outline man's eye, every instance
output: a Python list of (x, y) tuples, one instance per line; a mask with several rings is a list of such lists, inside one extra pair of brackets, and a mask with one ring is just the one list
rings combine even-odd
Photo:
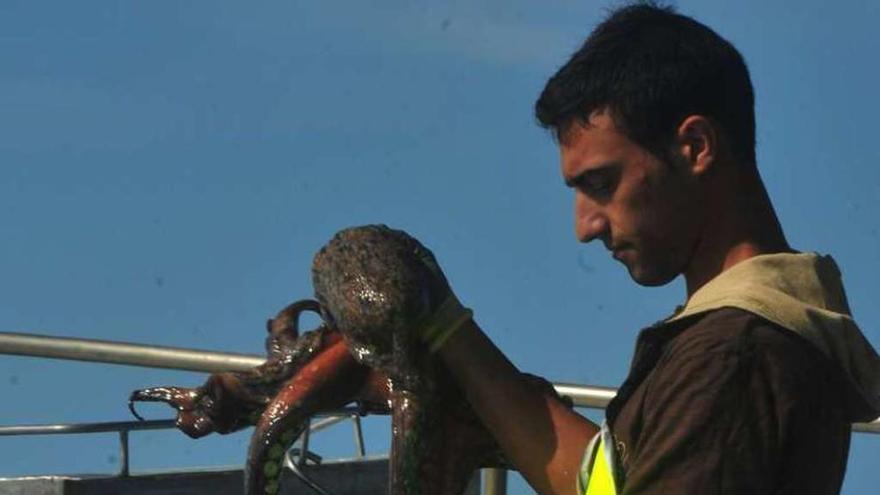
[(586, 193), (593, 195), (607, 195), (613, 190), (613, 180), (609, 177), (601, 176), (603, 177), (597, 177), (584, 181), (582, 185)]
[(590, 192), (598, 193), (603, 192), (607, 192), (610, 187), (609, 181), (605, 180), (596, 180), (587, 182), (586, 187)]
[(570, 184), (577, 188), (584, 194), (600, 199), (607, 199), (613, 194), (618, 184), (620, 173), (618, 167), (609, 166), (588, 171), (582, 174)]

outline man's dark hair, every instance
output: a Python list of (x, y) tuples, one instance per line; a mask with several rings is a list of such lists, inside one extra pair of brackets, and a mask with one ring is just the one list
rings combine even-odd
[(608, 109), (618, 127), (631, 139), (662, 159), (667, 159), (675, 130), (687, 115), (701, 115), (710, 119), (725, 137), (735, 158), (746, 163), (755, 164), (755, 134), (753, 89), (744, 60), (733, 46), (705, 25), (677, 13), (670, 7), (661, 7), (651, 3), (640, 3), (617, 9), (591, 33), (584, 44), (548, 82), (535, 106), (535, 114), (541, 125), (554, 131), (557, 139), (564, 142), (572, 124), (584, 124), (594, 111)]

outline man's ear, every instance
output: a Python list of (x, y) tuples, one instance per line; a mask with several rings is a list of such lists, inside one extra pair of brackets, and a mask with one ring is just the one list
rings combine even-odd
[(676, 131), (676, 146), (680, 155), (688, 165), (690, 172), (695, 176), (702, 176), (711, 170), (715, 164), (719, 149), (718, 135), (714, 123), (702, 115), (690, 115), (683, 120)]

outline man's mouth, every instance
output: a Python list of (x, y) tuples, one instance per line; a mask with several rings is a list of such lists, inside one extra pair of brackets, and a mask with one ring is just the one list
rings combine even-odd
[(623, 259), (626, 255), (629, 250), (630, 252), (630, 247), (618, 247), (620, 248), (616, 248), (612, 249), (612, 254), (613, 258), (619, 261), (623, 261)]

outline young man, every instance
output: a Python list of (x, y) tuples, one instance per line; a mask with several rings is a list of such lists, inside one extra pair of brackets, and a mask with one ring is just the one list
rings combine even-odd
[[(880, 361), (851, 318), (835, 262), (829, 257), (790, 249), (755, 166), (753, 93), (746, 65), (734, 47), (702, 24), (663, 8), (640, 4), (619, 9), (592, 32), (584, 45), (550, 80), (535, 107), (539, 122), (553, 130), (560, 144), (562, 177), (575, 194), (575, 230), (581, 241), (600, 240), (640, 285), (657, 286), (684, 275), (688, 302), (667, 319), (641, 331), (629, 376), (606, 411), (606, 425), (600, 428), (551, 396), (536, 391), (470, 319), (432, 344), (512, 463), (539, 493), (714, 494), (837, 494), (843, 480), (852, 422), (870, 420), (880, 414)], [(443, 304), (432, 324), (461, 320), (453, 305)]]

